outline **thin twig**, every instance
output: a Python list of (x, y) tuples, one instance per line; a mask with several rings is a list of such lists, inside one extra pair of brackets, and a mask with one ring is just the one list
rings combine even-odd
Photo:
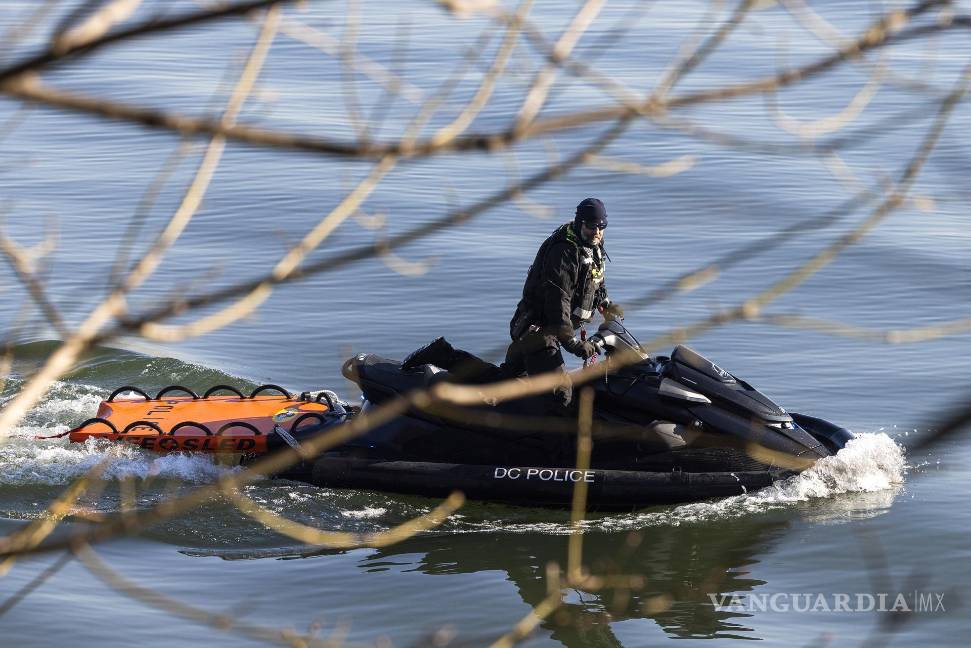
[(778, 106), (775, 92), (766, 93), (765, 98), (775, 122), (779, 127), (788, 132), (810, 141), (817, 139), (819, 136), (833, 133), (845, 128), (863, 114), (866, 108), (875, 97), (880, 87), (886, 68), (882, 63), (874, 66), (872, 74), (864, 85), (850, 100), (844, 108), (835, 114), (822, 117), (807, 122), (803, 122), (783, 112)]
[(363, 142), (369, 139), (367, 126), (362, 118), (355, 77), (354, 64), (358, 19), (358, 6), (356, 0), (346, 0), (345, 21), (339, 48), (341, 87), (342, 85), (342, 97), (347, 115), (355, 132), (358, 141)]
[[(809, 260), (764, 290), (733, 308), (723, 309), (696, 323), (677, 328), (642, 345), (644, 352), (681, 342), (712, 328), (729, 322), (758, 317), (765, 306), (792, 290), (834, 260), (842, 251), (856, 243), (904, 203), (906, 195), (936, 145), (952, 111), (966, 92), (971, 76), (971, 65), (967, 65), (951, 94), (942, 102), (937, 117), (914, 155), (908, 163), (894, 189), (871, 214), (854, 228), (820, 251)], [(524, 396), (544, 393), (566, 384), (583, 384), (604, 374), (604, 369), (596, 365), (591, 365), (583, 369), (565, 374), (549, 373), (473, 388), (440, 382), (432, 390), (434, 397), (457, 404), (473, 404), (484, 398), (499, 402)], [(615, 369), (640, 360), (636, 353), (627, 358), (619, 358), (611, 363)]]
[(517, 42), (522, 22), (528, 14), (534, 0), (522, 0), (512, 20), (508, 23), (505, 35), (491, 67), (482, 80), (475, 94), (456, 118), (452, 122), (438, 130), (431, 138), (432, 145), (438, 147), (446, 145), (463, 133), (486, 104), (492, 95), (496, 82), (504, 71)]
[[(632, 118), (621, 119), (592, 143), (569, 157), (536, 173), (514, 186), (500, 190), (466, 208), (449, 212), (444, 216), (395, 235), (377, 244), (365, 245), (294, 269), (288, 276), (288, 280), (295, 280), (325, 272), (331, 272), (361, 260), (378, 256), (385, 250), (393, 250), (445, 229), (461, 225), (503, 203), (519, 192), (526, 192), (562, 176), (583, 163), (587, 156), (596, 154), (620, 136), (629, 125)], [(116, 330), (108, 331), (99, 341), (110, 338), (124, 330), (139, 330), (147, 323), (153, 322), (197, 308), (247, 294), (262, 283), (275, 283), (271, 273), (263, 277), (239, 283), (201, 295), (191, 297), (174, 304), (164, 304), (140, 315), (122, 322)]]
[(61, 569), (69, 563), (75, 557), (69, 552), (65, 552), (54, 562), (39, 573), (16, 592), (6, 599), (0, 606), (0, 618), (15, 606), (58, 573)]
[(20, 281), (24, 286), (33, 301), (37, 304), (45, 318), (62, 338), (67, 337), (68, 330), (57, 307), (50, 301), (27, 253), (0, 231), (0, 250)]
[(562, 593), (558, 591), (549, 595), (533, 608), (507, 633), (491, 644), (489, 648), (510, 648), (529, 636), (535, 628), (553, 613), (562, 603)]
[(242, 621), (234, 616), (206, 611), (152, 589), (136, 584), (113, 569), (99, 557), (90, 545), (78, 544), (71, 548), (72, 553), (89, 571), (112, 589), (152, 607), (183, 618), (221, 631), (237, 633), (253, 639), (280, 645), (298, 647), (323, 644), (293, 630), (258, 625)]
[(782, 88), (821, 74), (868, 51), (935, 33), (971, 27), (971, 17), (959, 16), (945, 24), (932, 24), (902, 30), (904, 23), (940, 4), (943, 0), (928, 0), (907, 11), (892, 12), (868, 30), (851, 46), (818, 61), (759, 80), (681, 95), (660, 102), (650, 101), (638, 106), (616, 105), (571, 113), (566, 115), (536, 120), (521, 131), (509, 130), (492, 133), (468, 134), (437, 144), (431, 141), (379, 143), (345, 143), (330, 139), (280, 132), (241, 125), (227, 126), (211, 119), (190, 117), (113, 102), (58, 90), (43, 85), (35, 79), (23, 79), (16, 83), (0, 82), (0, 91), (19, 98), (154, 127), (177, 131), (185, 135), (209, 134), (254, 144), (346, 157), (379, 159), (385, 156), (420, 157), (449, 152), (472, 151), (491, 151), (554, 132), (572, 130), (602, 122), (637, 116), (662, 117), (672, 109), (758, 94)]
[[(587, 483), (582, 479), (574, 482), (571, 515), (571, 533), (568, 546), (567, 575), (569, 580), (581, 580), (584, 576), (582, 569), (583, 563), (583, 521), (586, 515), (587, 495)], [(577, 471), (585, 472), (589, 469), (593, 445), (592, 434), (594, 391), (589, 387), (583, 387), (579, 395), (576, 466)]]
[[(125, 295), (142, 283), (154, 272), (167, 250), (179, 237), (199, 207), (225, 147), (225, 138), (215, 137), (210, 143), (194, 178), (179, 207), (157, 239), (152, 249), (143, 256), (120, 285), (112, 291), (104, 301), (92, 311), (75, 332), (48, 359), (42, 367), (0, 413), (0, 441), (9, 436), (11, 430), (33, 404), (46, 393), (51, 383), (66, 371), (81, 353), (88, 348), (99, 332), (108, 322), (122, 314), (126, 308)], [(279, 14), (275, 6), (268, 13), (256, 45), (227, 106), (222, 122), (230, 125), (234, 122), (257, 77), (274, 34)]]
[(906, 344), (927, 342), (948, 336), (959, 335), (971, 332), (971, 318), (963, 318), (942, 323), (904, 329), (894, 329), (880, 330), (862, 327), (846, 323), (794, 314), (778, 314), (765, 314), (756, 321), (789, 328), (799, 328), (830, 335), (864, 340), (870, 342), (890, 344)]
[[(411, 83), (360, 52), (357, 52), (352, 63), (353, 69), (367, 76), (382, 86), (390, 93), (395, 96), (401, 96), (413, 104), (421, 104), (425, 99), (425, 92), (419, 87)], [(300, 41), (329, 55), (336, 57), (340, 57), (340, 44), (337, 38), (296, 20), (288, 17), (281, 22), (280, 33)]]
[(648, 103), (659, 103), (664, 101), (669, 93), (679, 82), (712, 54), (744, 20), (754, 5), (755, 0), (741, 0), (730, 18), (721, 25), (717, 31), (697, 48), (689, 47), (684, 57), (677, 61), (663, 74), (661, 79), (652, 90)]
[(56, 54), (62, 54), (73, 50), (77, 51), (99, 39), (104, 37), (115, 24), (122, 22), (132, 15), (141, 3), (141, 0), (107, 0), (99, 3), (97, 10), (77, 24), (73, 24), (58, 32), (51, 45), (51, 51)]
[(49, 505), (41, 517), (5, 537), (4, 541), (12, 550), (0, 563), (0, 578), (6, 575), (12, 567), (19, 554), (31, 552), (53, 532), (64, 517), (71, 513), (78, 499), (90, 489), (93, 481), (99, 485), (96, 490), (99, 494), (105, 483), (100, 479), (112, 458), (106, 458), (100, 461), (66, 489)]
[(461, 492), (455, 491), (428, 513), (408, 520), (386, 531), (370, 533), (354, 533), (330, 531), (324, 531), (290, 520), (263, 507), (241, 493), (234, 487), (225, 487), (223, 492), (238, 509), (267, 528), (283, 535), (307, 544), (332, 548), (345, 549), (368, 547), (376, 548), (389, 546), (398, 543), (425, 531), (438, 527), (446, 521), (448, 517), (464, 504), (465, 498)]
[(396, 160), (390, 156), (377, 164), (368, 176), (351, 192), (296, 245), (292, 247), (274, 267), (268, 279), (257, 284), (237, 301), (215, 313), (210, 314), (191, 323), (177, 326), (162, 325), (155, 322), (146, 322), (139, 330), (140, 334), (150, 339), (165, 341), (177, 341), (217, 330), (251, 313), (270, 297), (274, 286), (287, 281), (307, 255), (315, 249), (348, 218), (356, 212), (367, 197), (378, 185), (381, 179), (394, 167)]
[(109, 45), (152, 34), (157, 34), (211, 21), (244, 14), (273, 5), (294, 0), (251, 0), (238, 4), (191, 12), (170, 18), (148, 20), (124, 29), (109, 33), (87, 43), (61, 51), (50, 48), (0, 70), (0, 84), (15, 78), (50, 67), (54, 64), (88, 55)]
[(552, 60), (534, 77), (527, 95), (515, 119), (514, 131), (523, 131), (537, 116), (545, 103), (555, 79), (561, 61), (569, 57), (573, 49), (596, 18), (606, 0), (586, 0), (580, 8), (553, 47)]

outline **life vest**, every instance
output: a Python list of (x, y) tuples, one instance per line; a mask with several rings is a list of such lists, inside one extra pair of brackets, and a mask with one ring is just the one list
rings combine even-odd
[[(571, 221), (557, 228), (542, 244), (527, 274), (522, 297), (510, 325), (510, 332), (513, 339), (520, 338), (530, 325), (537, 325), (549, 333), (560, 333), (553, 330), (567, 323), (549, 320), (551, 315), (543, 310), (548, 291), (558, 289), (563, 293), (560, 298), (569, 301), (560, 305), (569, 307), (562, 310), (570, 315), (571, 332), (592, 318), (600, 301), (606, 297), (604, 288), (605, 255), (601, 245), (593, 247), (584, 245), (574, 230)], [(567, 295), (561, 284), (551, 285), (544, 278), (545, 265), (559, 260), (550, 256), (553, 247), (564, 244), (572, 252), (576, 278), (572, 293)], [(559, 277), (563, 284), (567, 281), (567, 277)]]
[(567, 239), (577, 248), (579, 269), (577, 276), (577, 283), (571, 303), (571, 314), (573, 319), (574, 329), (591, 320), (596, 310), (598, 303), (597, 295), (604, 283), (605, 266), (603, 249), (601, 245), (593, 247), (582, 245), (571, 224), (565, 225)]

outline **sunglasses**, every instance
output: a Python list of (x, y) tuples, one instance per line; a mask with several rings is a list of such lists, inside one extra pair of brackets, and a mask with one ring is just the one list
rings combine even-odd
[(607, 225), (598, 223), (592, 223), (582, 222), (583, 226), (589, 229), (594, 230), (598, 230), (602, 231), (606, 229)]

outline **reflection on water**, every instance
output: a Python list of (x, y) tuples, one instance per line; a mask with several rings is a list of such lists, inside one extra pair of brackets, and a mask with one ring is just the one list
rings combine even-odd
[[(761, 520), (736, 520), (725, 523), (703, 523), (686, 527), (657, 527), (637, 532), (586, 535), (583, 549), (590, 572), (600, 576), (642, 576), (644, 586), (630, 589), (608, 588), (598, 592), (568, 590), (564, 604), (541, 626), (565, 646), (621, 646), (610, 625), (626, 619), (651, 618), (671, 637), (727, 637), (744, 636), (752, 631), (742, 620), (745, 615), (713, 608), (708, 593), (747, 592), (766, 583), (749, 575), (749, 569), (784, 534), (790, 523), (783, 517), (773, 517)], [(562, 537), (503, 534), (457, 536), (412, 540), (388, 550), (375, 551), (359, 564), (362, 571), (399, 555), (420, 553), (414, 567), (428, 574), (451, 574), (502, 570), (514, 585), (525, 603), (536, 606), (547, 596), (545, 571), (548, 560), (565, 564), (567, 542)]]
[[(585, 564), (593, 575), (607, 577), (639, 576), (642, 582), (592, 591), (566, 589), (563, 605), (540, 625), (550, 636), (565, 646), (622, 646), (612, 627), (623, 620), (650, 619), (669, 636), (679, 638), (758, 638), (743, 612), (715, 608), (711, 596), (750, 593), (770, 583), (753, 575), (758, 565), (786, 535), (791, 526), (805, 521), (834, 523), (877, 516), (889, 510), (900, 487), (873, 492), (847, 494), (756, 514), (680, 522), (676, 506), (652, 511), (655, 516), (669, 515), (672, 524), (659, 524), (631, 531), (587, 532), (583, 539)], [(547, 595), (546, 569), (549, 562), (566, 565), (568, 537), (538, 532), (497, 532), (441, 533), (412, 538), (391, 547), (364, 551), (355, 566), (362, 574), (381, 572), (393, 565), (400, 569), (438, 576), (500, 572), (512, 583), (524, 603), (536, 607)], [(256, 550), (183, 550), (189, 556), (218, 556), (228, 560), (270, 558), (299, 559), (349, 554), (343, 550), (280, 548)], [(499, 513), (501, 508), (485, 506), (472, 514)], [(557, 524), (547, 512), (548, 521), (537, 524)]]
[[(766, 582), (749, 576), (750, 567), (782, 537), (791, 522), (784, 516), (771, 515), (758, 520), (733, 520), (726, 522), (707, 522), (679, 527), (656, 527), (641, 531), (587, 534), (584, 538), (585, 564), (597, 576), (641, 576), (641, 586), (628, 588), (607, 588), (596, 591), (566, 590), (563, 605), (540, 626), (565, 646), (620, 646), (610, 624), (625, 619), (651, 618), (670, 636), (702, 638), (749, 636), (752, 630), (741, 621), (747, 615), (715, 609), (707, 594), (749, 592)], [(390, 547), (370, 551), (356, 564), (363, 573), (382, 571), (389, 564), (406, 565), (407, 570), (442, 576), (502, 571), (525, 603), (536, 607), (547, 595), (546, 567), (549, 562), (566, 565), (567, 538), (560, 536), (507, 533), (479, 533), (416, 537)], [(318, 550), (290, 551), (184, 551), (187, 555), (204, 556), (218, 555), (229, 560), (277, 556), (289, 559), (334, 555), (345, 551)]]

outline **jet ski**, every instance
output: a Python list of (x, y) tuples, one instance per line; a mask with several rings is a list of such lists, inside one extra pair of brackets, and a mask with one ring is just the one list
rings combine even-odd
[[(788, 412), (753, 387), (686, 346), (678, 345), (669, 356), (649, 356), (619, 319), (604, 323), (590, 339), (605, 354), (603, 376), (589, 384), (595, 390), (590, 467), (577, 469), (577, 412), (557, 410), (546, 395), (460, 407), (438, 405), (410, 411), (335, 450), (323, 454), (298, 478), (326, 487), (356, 488), (441, 496), (458, 489), (471, 498), (541, 506), (569, 506), (576, 482), (586, 483), (589, 509), (623, 509), (728, 496), (753, 491), (801, 471), (819, 459), (836, 454), (854, 435), (848, 430), (816, 417)], [(452, 346), (442, 337), (399, 362), (371, 354), (361, 354), (346, 361), (342, 373), (362, 389), (362, 411), (415, 391), (446, 381), (475, 385), (503, 379), (501, 369)]]
[[(538, 506), (569, 506), (576, 483), (585, 484), (589, 510), (616, 510), (734, 495), (763, 488), (841, 450), (853, 436), (850, 431), (819, 418), (787, 412), (753, 387), (684, 345), (677, 346), (670, 356), (649, 356), (619, 319), (604, 323), (590, 339), (604, 356), (600, 376), (588, 384), (594, 391), (591, 452), (588, 466), (577, 467), (578, 412), (558, 406), (546, 394), (460, 407), (439, 403), (415, 408), (313, 459), (304, 459), (276, 476), (334, 488), (368, 489), (440, 497), (460, 489), (468, 498)], [(300, 449), (302, 443), (388, 401), (447, 382), (476, 387), (508, 379), (501, 369), (439, 338), (400, 361), (363, 353), (346, 361), (341, 372), (361, 388), (360, 407), (341, 401), (333, 391), (295, 395), (276, 385), (264, 385), (247, 394), (229, 385), (216, 385), (200, 395), (181, 385), (166, 387), (153, 397), (136, 387), (122, 386), (101, 403), (96, 416), (61, 434), (80, 444), (93, 437), (159, 452), (207, 452), (238, 457), (244, 465), (285, 447)]]

